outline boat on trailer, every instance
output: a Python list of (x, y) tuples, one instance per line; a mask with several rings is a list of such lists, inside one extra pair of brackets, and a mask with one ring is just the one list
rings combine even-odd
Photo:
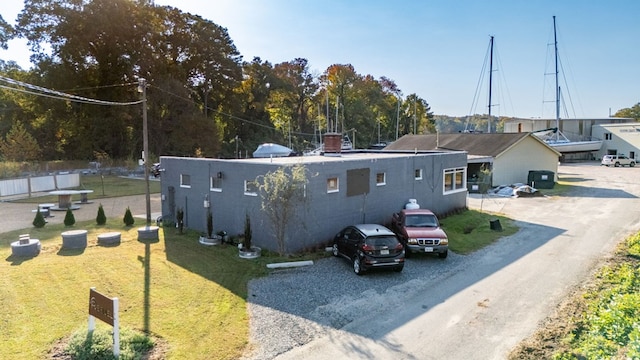
[(556, 112), (555, 123), (555, 128), (536, 131), (532, 132), (550, 146), (562, 154), (588, 152), (598, 151), (602, 146), (603, 140), (591, 138), (584, 140), (571, 140), (560, 131), (560, 98), (561, 100), (559, 81), (558, 77), (559, 73), (558, 60), (558, 47), (556, 29), (556, 23), (555, 16), (553, 16), (554, 44), (555, 66), (555, 108)]

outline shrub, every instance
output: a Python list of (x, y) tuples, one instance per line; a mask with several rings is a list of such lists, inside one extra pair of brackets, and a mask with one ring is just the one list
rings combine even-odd
[(96, 220), (97, 225), (105, 225), (107, 220), (102, 204), (100, 204), (98, 210)]
[(72, 208), (67, 208), (66, 214), (64, 220), (64, 225), (67, 226), (73, 226), (75, 223), (76, 222), (75, 217), (71, 209)]
[(126, 226), (131, 226), (133, 225), (135, 221), (133, 217), (129, 207), (127, 207), (123, 220)]
[(43, 215), (40, 211), (40, 209), (37, 210), (33, 223), (34, 227), (39, 228), (41, 228), (45, 226), (46, 222)]

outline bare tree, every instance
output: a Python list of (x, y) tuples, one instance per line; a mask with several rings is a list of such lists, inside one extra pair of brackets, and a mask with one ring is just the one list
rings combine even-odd
[(261, 208), (269, 220), (275, 234), (278, 247), (278, 251), (281, 256), (285, 254), (286, 239), (288, 226), (295, 216), (298, 206), (306, 201), (306, 196), (305, 189), (308, 182), (307, 175), (307, 170), (305, 166), (300, 164), (292, 166), (283, 166), (274, 171), (258, 177), (257, 181), (259, 185), (260, 195), (262, 199)]

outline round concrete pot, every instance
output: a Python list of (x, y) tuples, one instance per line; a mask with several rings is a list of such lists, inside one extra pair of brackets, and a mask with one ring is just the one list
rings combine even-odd
[(245, 249), (241, 247), (241, 244), (239, 247), (239, 257), (245, 259), (253, 259), (257, 258), (261, 256), (261, 248), (257, 247), (252, 247), (249, 249)]
[(218, 235), (213, 235), (212, 239), (207, 237), (208, 236), (200, 236), (199, 238), (199, 242), (203, 245), (210, 246), (217, 245), (221, 244), (222, 237)]

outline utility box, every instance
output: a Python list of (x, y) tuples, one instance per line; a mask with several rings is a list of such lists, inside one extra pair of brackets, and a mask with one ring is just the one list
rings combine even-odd
[(551, 171), (545, 170), (531, 170), (528, 174), (528, 179), (527, 184), (532, 187), (538, 189), (552, 189), (555, 184), (555, 173)]

